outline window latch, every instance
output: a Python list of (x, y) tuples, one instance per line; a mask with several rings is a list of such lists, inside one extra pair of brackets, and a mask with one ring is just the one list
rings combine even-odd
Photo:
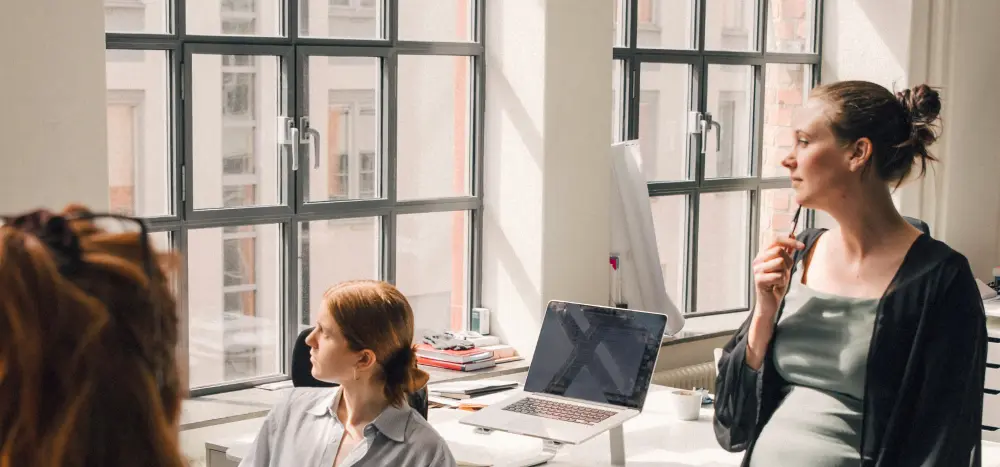
[(309, 118), (308, 116), (300, 117), (300, 128), (303, 135), (300, 141), (301, 144), (311, 144), (312, 146), (314, 158), (314, 168), (319, 168), (321, 156), (320, 153), (320, 133), (315, 129), (310, 126)]
[(708, 131), (715, 129), (716, 151), (718, 151), (721, 145), (721, 126), (718, 122), (713, 120), (711, 113), (707, 112), (703, 113), (695, 111), (690, 111), (688, 118), (688, 125), (689, 133), (699, 135), (701, 144), (700, 153), (702, 156), (706, 155), (708, 142)]
[(295, 123), (293, 118), (283, 116), (278, 118), (278, 133), (281, 146), (284, 150), (280, 154), (289, 154), (291, 158), (292, 171), (297, 171), (299, 163), (299, 143), (300, 145), (299, 130), (295, 127)]

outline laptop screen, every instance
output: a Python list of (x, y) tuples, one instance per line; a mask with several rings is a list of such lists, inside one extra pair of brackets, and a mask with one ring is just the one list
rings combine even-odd
[(548, 305), (525, 384), (525, 391), (561, 396), (637, 409), (641, 409), (647, 393), (666, 324), (666, 315), (607, 307), (552, 301)]

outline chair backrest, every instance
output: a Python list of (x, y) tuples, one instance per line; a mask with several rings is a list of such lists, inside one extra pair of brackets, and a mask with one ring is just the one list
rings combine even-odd
[[(336, 387), (337, 384), (318, 380), (311, 375), (310, 349), (306, 342), (307, 336), (311, 333), (313, 328), (308, 328), (299, 333), (292, 350), (292, 359), (291, 372), (293, 387)], [(427, 388), (423, 387), (417, 392), (408, 395), (408, 404), (426, 419), (428, 415), (429, 406)]]

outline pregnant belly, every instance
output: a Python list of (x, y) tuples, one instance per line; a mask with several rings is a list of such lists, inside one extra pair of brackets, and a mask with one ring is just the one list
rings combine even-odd
[(751, 467), (783, 466), (838, 467), (855, 467), (861, 465), (859, 452), (863, 405), (861, 401), (845, 395), (803, 386), (791, 386), (787, 395), (763, 429), (755, 445), (750, 462)]

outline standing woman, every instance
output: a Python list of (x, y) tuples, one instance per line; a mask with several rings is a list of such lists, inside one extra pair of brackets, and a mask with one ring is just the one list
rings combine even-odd
[(890, 194), (918, 164), (922, 175), (932, 157), (926, 148), (936, 140), (935, 125), (941, 105), (938, 93), (924, 84), (894, 95), (875, 83), (848, 80), (815, 88), (796, 122), (794, 148), (782, 163), (789, 171), (798, 204), (828, 213), (837, 223), (833, 230), (808, 229), (796, 238), (779, 238), (752, 262), (757, 298), (753, 313), (724, 348), (717, 377), (714, 427), (719, 444), (728, 451), (746, 451), (742, 466), (878, 467), (978, 467), (981, 463), (980, 444), (986, 345), (985, 313), (967, 258), (911, 226), (895, 208)]

